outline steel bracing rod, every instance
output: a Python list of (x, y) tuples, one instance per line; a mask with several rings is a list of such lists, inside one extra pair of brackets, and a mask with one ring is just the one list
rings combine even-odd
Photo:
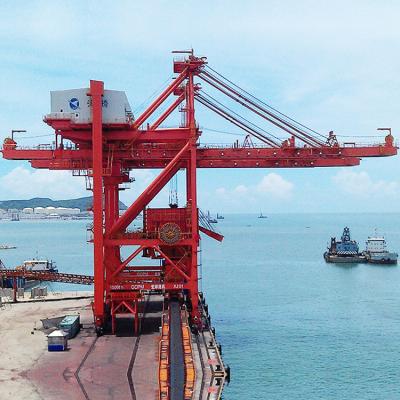
[(180, 74), (150, 106), (142, 113), (134, 123), (133, 128), (136, 129), (140, 127), (154, 112), (169, 96), (187, 77), (187, 68), (185, 68)]
[(281, 112), (265, 102), (250, 93), (219, 73), (208, 65), (207, 64), (206, 68), (210, 70), (221, 78), (226, 81), (234, 87), (236, 88), (259, 103), (271, 110), (277, 113), (281, 116), (301, 127), (319, 136), (326, 141), (327, 138), (323, 135), (311, 128), (297, 121), (285, 114)]
[(164, 112), (149, 128), (149, 130), (153, 130), (157, 129), (162, 122), (181, 104), (185, 97), (185, 93), (182, 93)]
[[(170, 263), (171, 267), (177, 271), (180, 275), (188, 281), (190, 280), (190, 277), (175, 263), (163, 252), (161, 250), (159, 246), (156, 246), (155, 249), (164, 259)], [(167, 274), (165, 278), (167, 278), (168, 275)]]
[(239, 120), (222, 109), (202, 96), (197, 93), (195, 99), (211, 110), (224, 118), (230, 122), (237, 126), (251, 135), (257, 138), (263, 142), (268, 144), (273, 147), (278, 148), (281, 147), (271, 140), (267, 138), (263, 135), (254, 130), (254, 129), (245, 123)]
[(206, 96), (208, 100), (222, 110), (223, 110), (233, 116), (237, 119), (243, 122), (243, 121), (249, 126), (253, 127), (253, 130), (257, 131), (259, 135), (260, 135), (264, 138), (274, 142), (276, 146), (280, 146), (282, 139), (275, 136), (261, 127), (255, 124), (229, 108), (219, 101), (205, 92), (203, 90), (201, 93)]
[(111, 279), (115, 278), (129, 263), (131, 261), (144, 249), (144, 246), (141, 246), (133, 252), (127, 259), (122, 262), (119, 266), (112, 274)]
[(198, 76), (203, 80), (235, 101), (242, 105), (286, 132), (298, 138), (298, 139), (311, 146), (323, 146), (325, 143), (317, 139), (284, 120), (241, 94), (237, 91), (207, 72), (202, 71)]
[(189, 140), (183, 147), (162, 171), (159, 175), (149, 186), (124, 213), (115, 223), (110, 231), (110, 237), (119, 232), (126, 229), (129, 225), (139, 214), (150, 201), (155, 197), (171, 178), (179, 169), (179, 164), (183, 155), (187, 152), (190, 147), (191, 143)]

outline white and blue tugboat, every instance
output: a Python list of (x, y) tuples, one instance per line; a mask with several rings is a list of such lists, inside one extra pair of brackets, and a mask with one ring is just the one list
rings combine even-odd
[(331, 242), (329, 246), (324, 254), (325, 261), (332, 263), (362, 263), (366, 262), (366, 256), (362, 253), (360, 253), (358, 243), (351, 239), (350, 233), (350, 229), (347, 227), (345, 227), (340, 241), (336, 241), (335, 237), (331, 238)]
[(366, 244), (366, 249), (364, 253), (368, 263), (383, 264), (397, 264), (398, 254), (394, 252), (390, 252), (387, 250), (386, 239), (382, 236), (378, 236), (376, 233), (374, 237), (368, 237)]

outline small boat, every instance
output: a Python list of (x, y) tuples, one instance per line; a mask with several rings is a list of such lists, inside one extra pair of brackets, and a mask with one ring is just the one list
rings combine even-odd
[(358, 244), (355, 240), (351, 240), (350, 231), (349, 227), (345, 227), (340, 241), (337, 241), (335, 237), (331, 237), (331, 242), (324, 254), (324, 258), (326, 262), (331, 263), (362, 263), (366, 262), (366, 258), (364, 254), (360, 253)]
[(224, 218), (225, 217), (217, 213), (217, 217), (215, 217), (219, 220), (223, 220)]
[(394, 252), (389, 252), (387, 249), (387, 245), (384, 236), (379, 236), (376, 234), (372, 237), (368, 237), (366, 244), (366, 249), (364, 253), (368, 263), (381, 264), (397, 264), (398, 254)]
[(258, 217), (260, 219), (265, 219), (269, 217), (263, 215), (261, 211), (260, 214)]
[(0, 245), (0, 250), (16, 249), (17, 247), (13, 245)]

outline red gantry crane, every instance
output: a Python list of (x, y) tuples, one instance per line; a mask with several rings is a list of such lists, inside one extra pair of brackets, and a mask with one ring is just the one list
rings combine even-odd
[[(208, 66), (206, 58), (195, 56), (191, 50), (174, 62), (175, 78), (137, 119), (128, 111), (124, 121), (105, 121), (102, 116), (108, 105), (103, 99), (104, 86), (102, 81), (91, 81), (87, 96), (91, 111), (90, 120), (83, 123), (76, 118), (77, 98), (70, 99), (70, 110), (47, 115), (43, 120), (55, 130), (55, 145), (46, 147), (41, 145), (30, 149), (19, 147), (13, 138), (5, 139), (2, 152), (5, 159), (29, 160), (32, 167), (54, 170), (72, 170), (74, 174), (87, 176), (90, 180), (93, 197), (94, 293), (93, 313), (97, 332), (101, 334), (107, 321), (111, 319), (114, 332), (117, 314), (130, 313), (134, 315), (136, 332), (138, 328), (138, 303), (146, 292), (157, 292), (185, 296), (193, 325), (202, 328), (198, 294), (199, 275), (198, 268), (199, 231), (221, 241), (222, 236), (200, 223), (197, 199), (197, 168), (298, 168), (352, 166), (359, 165), (361, 157), (382, 157), (398, 154), (390, 132), (383, 143), (375, 145), (340, 144), (332, 132), (326, 137), (279, 112), (242, 89)], [(200, 130), (195, 118), (195, 105), (196, 101), (244, 131), (247, 135), (243, 145), (236, 142), (230, 146), (208, 146), (199, 144)], [(136, 169), (157, 169), (162, 171), (154, 180), (120, 216), (119, 192), (130, 179), (129, 171)], [(186, 203), (183, 207), (151, 208), (147, 206), (180, 169), (186, 172)], [(199, 79), (210, 88), (216, 89), (250, 114), (284, 132), (287, 139), (282, 140), (225, 105), (205, 91), (195, 80)], [(161, 127), (164, 122), (178, 107), (183, 116), (181, 125), (171, 128)], [(137, 260), (140, 255), (148, 259), (159, 260), (158, 265), (139, 265)], [(143, 226), (133, 231), (129, 225), (143, 212)], [(129, 247), (129, 255), (124, 260), (121, 255), (121, 247)]]

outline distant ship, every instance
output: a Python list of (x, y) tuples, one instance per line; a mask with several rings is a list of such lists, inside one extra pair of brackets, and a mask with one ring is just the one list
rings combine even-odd
[(364, 254), (359, 252), (359, 247), (357, 242), (351, 239), (350, 233), (350, 229), (346, 226), (341, 237), (341, 241), (336, 241), (336, 237), (332, 237), (330, 245), (327, 250), (324, 254), (325, 261), (332, 263), (361, 263), (366, 262), (366, 258)]
[(210, 223), (218, 223), (217, 219), (212, 217), (210, 214), (209, 210), (207, 213), (207, 221)]
[(260, 214), (258, 217), (260, 219), (265, 219), (269, 217), (263, 215), (261, 211)]
[[(40, 272), (58, 272), (55, 262), (45, 259), (37, 259), (33, 259), (24, 261), (22, 265), (15, 267), (16, 270), (20, 270)], [(38, 285), (39, 281), (34, 279), (19, 277), (17, 280), (17, 286), (21, 288), (28, 289)], [(12, 278), (8, 278), (3, 280), (3, 285), (6, 287), (13, 287)], [(3, 263), (2, 264), (0, 260), (0, 269), (6, 269)]]
[(375, 235), (375, 236), (367, 238), (366, 245), (365, 255), (367, 262), (371, 263), (380, 264), (397, 264), (398, 254), (393, 252), (389, 252), (387, 249), (386, 241), (384, 237)]
[(18, 248), (17, 247), (13, 245), (9, 245), (3, 244), (4, 245), (0, 245), (0, 250), (14, 249)]
[(23, 266), (16, 267), (16, 269), (22, 269), (27, 271), (46, 272), (58, 272), (55, 262), (47, 259), (40, 259), (32, 258), (34, 259), (24, 261), (22, 265)]
[(217, 213), (217, 218), (216, 216), (217, 220), (223, 220), (224, 218), (225, 217)]

